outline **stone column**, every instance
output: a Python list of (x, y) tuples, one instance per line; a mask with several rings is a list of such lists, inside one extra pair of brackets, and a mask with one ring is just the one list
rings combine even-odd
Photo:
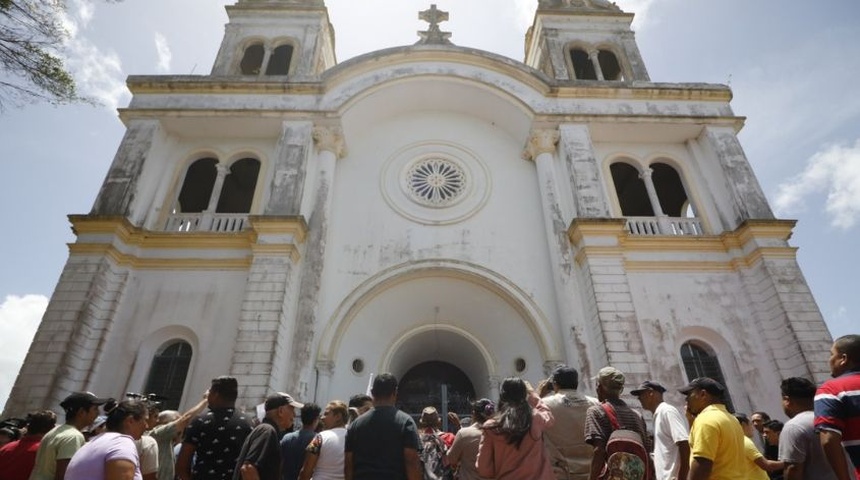
[(599, 50), (590, 50), (588, 53), (589, 58), (591, 61), (595, 70), (596, 76), (599, 81), (605, 80), (599, 60)]
[(339, 127), (317, 126), (311, 132), (318, 151), (317, 162), (318, 173), (313, 206), (308, 224), (309, 228), (309, 239), (302, 273), (295, 330), (292, 343), (292, 354), (290, 360), (290, 374), (287, 382), (288, 388), (307, 398), (309, 387), (306, 380), (310, 366), (312, 349), (316, 331), (320, 287), (328, 233), (328, 224), (334, 187), (336, 160), (346, 155), (346, 150), (342, 131)]
[(265, 76), (269, 61), (273, 52), (272, 44), (265, 44), (264, 47), (264, 54), (261, 63), (260, 70), (258, 76)]
[(568, 358), (563, 360), (550, 358), (544, 360), (548, 362), (561, 363), (571, 363), (575, 360), (580, 368), (587, 362), (583, 352), (578, 352), (574, 342), (567, 341), (566, 333), (568, 325), (577, 323), (582, 320), (582, 313), (577, 307), (578, 289), (571, 271), (572, 259), (569, 241), (567, 235), (567, 223), (563, 216), (558, 194), (554, 164), (556, 160), (555, 154), (560, 134), (556, 128), (550, 129), (536, 129), (532, 131), (522, 157), (535, 161), (536, 166), (546, 233), (554, 281), (559, 332)]
[(222, 163), (217, 163), (216, 168), (217, 174), (213, 186), (212, 192), (206, 209), (203, 213), (199, 230), (208, 231), (212, 228), (213, 216), (216, 212), (218, 203), (226, 176), (230, 173), (229, 167)]
[(558, 38), (558, 33), (556, 29), (544, 29), (544, 35), (545, 47), (547, 50), (548, 60), (551, 65), (556, 79), (561, 80), (570, 80), (570, 74), (566, 58), (569, 54), (564, 47), (564, 43)]
[(650, 168), (646, 168), (639, 174), (639, 178), (644, 182), (649, 199), (660, 230), (660, 233), (665, 235), (672, 234), (671, 227), (665, 214), (662, 209), (659, 198), (654, 185), (652, 176), (654, 171)]
[(156, 136), (160, 131), (159, 121), (155, 120), (135, 120), (130, 123), (92, 208), (91, 213), (99, 215), (118, 215), (127, 217), (131, 215), (132, 204), (136, 196), (137, 187), (143, 168), (144, 163), (153, 146)]

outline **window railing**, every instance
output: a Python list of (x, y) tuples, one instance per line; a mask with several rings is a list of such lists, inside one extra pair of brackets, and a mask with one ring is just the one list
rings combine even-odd
[(697, 218), (673, 217), (627, 217), (627, 230), (634, 235), (673, 235), (698, 236), (705, 235), (701, 220)]
[(244, 230), (248, 223), (248, 214), (194, 213), (180, 213), (171, 215), (168, 219), (165, 227), (165, 231), (174, 232), (206, 232), (225, 233), (238, 232)]

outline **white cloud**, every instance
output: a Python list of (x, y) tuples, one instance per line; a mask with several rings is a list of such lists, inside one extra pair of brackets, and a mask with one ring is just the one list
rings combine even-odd
[(0, 410), (3, 409), (10, 393), (16, 377), (41, 319), (47, 307), (48, 298), (41, 295), (26, 295), (22, 297), (9, 294), (0, 306), (0, 403)]
[(159, 32), (155, 32), (154, 38), (158, 59), (157, 67), (161, 72), (165, 72), (169, 71), (172, 58), (172, 54), (167, 40), (165, 36)]
[(805, 170), (798, 175), (779, 185), (774, 206), (779, 213), (792, 213), (804, 210), (811, 195), (826, 192), (825, 209), (833, 226), (843, 229), (850, 229), (860, 218), (860, 138), (851, 146), (835, 145), (813, 155), (808, 161)]
[(79, 37), (71, 40), (66, 49), (66, 63), (77, 83), (79, 91), (82, 95), (92, 97), (111, 110), (116, 109), (123, 98), (129, 94), (124, 81), (125, 76), (119, 56), (113, 52), (105, 52), (86, 38)]
[(74, 12), (82, 27), (86, 27), (94, 16), (95, 10), (94, 4), (88, 0), (73, 0), (73, 4), (75, 8)]

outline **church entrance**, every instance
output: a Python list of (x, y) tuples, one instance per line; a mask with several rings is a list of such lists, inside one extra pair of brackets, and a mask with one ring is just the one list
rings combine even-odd
[[(402, 410), (415, 416), (420, 414), (423, 409), (428, 406), (433, 406), (440, 412), (454, 412), (461, 416), (469, 415), (471, 402), (476, 399), (475, 390), (467, 375), (461, 370), (452, 364), (441, 361), (427, 361), (414, 366), (408, 370), (399, 383), (398, 394), (398, 405)], [(447, 404), (443, 410), (443, 394)]]

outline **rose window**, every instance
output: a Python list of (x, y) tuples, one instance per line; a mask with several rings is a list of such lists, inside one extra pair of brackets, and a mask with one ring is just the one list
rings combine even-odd
[(448, 160), (436, 158), (422, 160), (409, 169), (406, 179), (408, 189), (413, 199), (422, 204), (437, 207), (450, 205), (460, 197), (464, 190), (466, 183), (465, 172), (460, 166)]

